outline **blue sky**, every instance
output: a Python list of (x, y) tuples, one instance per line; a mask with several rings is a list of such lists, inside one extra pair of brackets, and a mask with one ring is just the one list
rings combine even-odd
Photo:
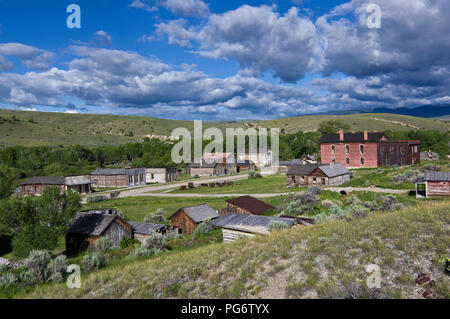
[[(0, 0), (0, 108), (64, 112), (142, 115), (178, 119), (202, 119), (221, 120), (244, 119), (267, 119), (335, 110), (366, 109), (378, 107), (411, 107), (420, 105), (449, 103), (450, 48), (449, 27), (450, 10), (444, 0), (372, 0), (381, 10), (381, 28), (369, 28), (366, 22), (371, 13), (366, 10), (369, 2), (361, 0), (343, 1), (302, 0), (268, 1), (136, 0), (42, 0), (38, 1)], [(66, 7), (73, 2), (81, 7), (81, 29), (68, 29)]]

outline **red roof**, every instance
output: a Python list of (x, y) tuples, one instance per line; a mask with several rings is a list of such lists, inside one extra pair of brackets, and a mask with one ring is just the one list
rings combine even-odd
[(244, 196), (242, 196), (237, 198), (231, 199), (226, 200), (226, 202), (244, 209), (256, 215), (261, 215), (267, 211), (273, 209), (275, 209), (275, 207), (248, 195)]

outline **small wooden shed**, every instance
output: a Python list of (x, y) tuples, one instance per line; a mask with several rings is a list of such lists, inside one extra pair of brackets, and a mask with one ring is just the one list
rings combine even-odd
[(275, 207), (264, 202), (252, 196), (247, 195), (231, 199), (226, 200), (226, 211), (230, 213), (247, 214), (258, 215), (262, 215), (267, 212), (271, 210), (275, 209)]
[(84, 212), (79, 212), (74, 219), (66, 235), (66, 255), (71, 256), (88, 249), (93, 249), (95, 246), (95, 242), (101, 237), (108, 237), (113, 243), (113, 248), (118, 248), (121, 240), (132, 236), (133, 232), (132, 226), (115, 214)]
[(150, 232), (156, 232), (161, 234), (169, 238), (175, 237), (178, 233), (178, 229), (173, 226), (162, 224), (149, 223), (141, 222), (129, 222), (133, 229), (134, 238), (138, 239), (142, 244), (147, 237), (152, 233)]
[(174, 213), (173, 215), (169, 217), (171, 224), (179, 229), (179, 232), (185, 235), (192, 235), (199, 224), (207, 220), (212, 220), (219, 217), (218, 213), (207, 204), (199, 205), (181, 208)]
[(278, 221), (286, 223), (287, 227), (291, 227), (298, 223), (295, 218), (285, 218), (243, 214), (228, 213), (218, 218), (212, 222), (213, 226), (222, 228), (223, 242), (228, 243), (233, 242), (243, 237), (252, 237), (256, 235), (264, 235), (270, 233), (269, 225), (271, 221)]
[(172, 182), (176, 181), (178, 176), (177, 169), (176, 167), (171, 167), (169, 168), (146, 168), (146, 183), (161, 183)]
[(135, 186), (146, 185), (146, 175), (145, 168), (123, 168), (119, 169), (98, 169), (91, 173), (91, 182), (94, 187), (130, 187)]
[(450, 196), (450, 172), (442, 172), (426, 171), (423, 178), (419, 179), (416, 183), (416, 197), (444, 196)]

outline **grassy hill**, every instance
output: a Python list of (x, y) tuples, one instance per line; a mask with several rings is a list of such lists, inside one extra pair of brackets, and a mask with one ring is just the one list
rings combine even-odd
[(347, 297), (351, 294), (360, 297), (367, 297), (367, 291), (357, 289), (359, 283), (365, 283), (368, 276), (364, 268), (371, 263), (381, 267), (381, 294), (391, 298), (420, 298), (425, 289), (414, 282), (418, 273), (425, 272), (435, 281), (435, 297), (450, 298), (448, 278), (443, 272), (444, 267), (440, 260), (449, 254), (450, 240), (448, 233), (450, 201), (438, 203), (430, 203), (390, 213), (383, 212), (375, 213), (364, 219), (336, 220), (310, 227), (299, 227), (278, 232), (269, 235), (240, 240), (231, 244), (213, 244), (192, 250), (171, 252), (148, 259), (125, 261), (94, 273), (83, 274), (81, 289), (68, 289), (65, 284), (41, 286), (23, 296), (33, 298), (245, 298), (284, 298)]
[[(27, 146), (46, 145), (67, 145), (74, 144), (91, 145), (120, 144), (138, 141), (149, 135), (170, 135), (173, 130), (178, 127), (185, 127), (192, 131), (194, 122), (188, 121), (170, 120), (136, 116), (71, 114), (43, 112), (0, 110), (0, 146), (23, 145)], [(338, 118), (349, 124), (352, 130), (375, 130), (379, 131), (388, 130), (432, 129), (443, 131), (450, 129), (450, 124), (439, 120), (418, 118), (408, 116), (388, 114), (356, 114), (352, 115), (330, 116), (325, 115), (315, 116), (307, 116), (284, 118), (276, 120), (252, 122), (204, 122), (204, 128), (215, 126), (221, 129), (228, 127), (275, 127), (284, 128), (287, 133), (301, 131), (312, 131), (317, 129), (321, 121)]]

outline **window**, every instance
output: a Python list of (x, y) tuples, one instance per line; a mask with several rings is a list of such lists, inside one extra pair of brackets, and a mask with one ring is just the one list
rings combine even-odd
[(345, 145), (345, 153), (348, 154), (349, 152), (349, 145)]
[(335, 158), (332, 158), (331, 162), (334, 164), (335, 162)]
[(405, 153), (405, 149), (404, 146), (401, 146), (400, 150), (401, 154), (404, 154)]
[(360, 145), (360, 153), (363, 154), (364, 154), (364, 145)]
[(154, 179), (154, 173), (151, 173), (151, 179)]
[(346, 161), (345, 159), (347, 166), (349, 164), (350, 160), (347, 156)]
[(326, 181), (326, 179), (325, 178), (321, 178), (321, 185), (325, 185)]
[(389, 148), (391, 155), (393, 152), (394, 148), (395, 147), (391, 146)]
[(383, 154), (384, 154), (384, 148), (382, 145), (380, 148), (380, 153)]
[(405, 165), (405, 158), (401, 158), (401, 165)]
[(317, 178), (313, 178), (313, 185), (316, 185), (317, 183)]
[(360, 161), (361, 165), (364, 165), (364, 158), (360, 158)]
[(334, 154), (335, 152), (335, 145), (332, 145), (331, 148), (331, 153)]
[(390, 159), (391, 158), (387, 157), (385, 159), (385, 164), (387, 167), (390, 163)]

